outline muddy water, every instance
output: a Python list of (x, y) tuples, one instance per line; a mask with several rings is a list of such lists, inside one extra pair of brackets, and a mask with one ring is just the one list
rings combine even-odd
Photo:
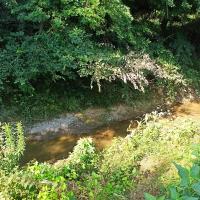
[(99, 128), (98, 130), (94, 130), (94, 132), (89, 134), (83, 134), (79, 135), (75, 134), (74, 135), (70, 134), (64, 134), (56, 138), (43, 141), (27, 141), (26, 149), (24, 158), (23, 163), (27, 163), (29, 161), (34, 159), (38, 161), (49, 161), (53, 162), (59, 159), (61, 159), (66, 158), (73, 149), (79, 139), (85, 137), (92, 137), (98, 149), (102, 149), (110, 145), (114, 137), (120, 137), (118, 136), (124, 137), (128, 134), (127, 129), (130, 123), (130, 120), (127, 121), (117, 122), (111, 124), (104, 127)]
[(190, 118), (194, 118), (198, 120), (200, 119), (200, 102), (187, 102), (183, 104), (180, 104), (174, 107), (174, 115), (178, 117), (184, 117), (186, 116)]
[[(92, 137), (98, 149), (102, 149), (108, 147), (111, 143), (114, 137), (120, 137), (118, 136), (124, 137), (128, 134), (127, 129), (130, 123), (130, 119), (129, 121), (116, 122), (101, 128), (97, 130), (90, 134), (74, 135), (65, 134), (50, 140), (40, 141), (29, 141), (27, 144), (26, 150), (24, 158), (24, 163), (34, 159), (40, 161), (57, 161), (55, 160), (66, 158), (73, 149), (79, 139), (83, 137)], [(173, 116), (176, 117), (185, 117), (185, 116), (193, 118), (200, 120), (200, 103), (196, 103), (186, 102), (187, 103), (176, 105), (173, 109)]]

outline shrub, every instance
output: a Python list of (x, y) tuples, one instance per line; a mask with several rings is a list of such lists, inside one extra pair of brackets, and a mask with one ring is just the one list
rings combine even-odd
[[(159, 200), (163, 199), (163, 200), (167, 199), (172, 200), (198, 200), (200, 197), (200, 169), (199, 154), (199, 150), (197, 156), (198, 156), (195, 160), (193, 164), (189, 169), (182, 166), (178, 164), (175, 164), (177, 170), (179, 175), (180, 180), (179, 184), (174, 184), (172, 183), (167, 189), (167, 194), (161, 197), (155, 197), (147, 193), (145, 195), (145, 199), (148, 200)], [(198, 150), (200, 149), (198, 144)]]
[[(158, 12), (148, 16), (148, 8), (145, 12), (146, 20), (144, 21), (143, 11), (137, 16), (123, 3), (131, 0), (115, 0), (111, 1), (89, 0), (52, 2), (47, 0), (42, 1), (30, 0), (24, 1), (8, 0), (10, 1), (2, 0), (0, 4), (0, 16), (2, 19), (0, 23), (0, 31), (1, 35), (0, 40), (0, 89), (4, 94), (15, 89), (18, 91), (33, 94), (37, 85), (41, 79), (50, 84), (60, 79), (73, 80), (77, 80), (84, 76), (90, 78), (100, 86), (100, 80), (104, 79), (109, 80), (113, 76), (120, 79), (130, 81), (136, 89), (143, 89), (143, 85), (147, 80), (139, 67), (142, 61), (146, 62), (146, 55), (150, 55), (158, 53), (157, 58), (161, 68), (173, 75), (178, 73), (172, 70), (168, 71), (169, 68), (180, 68), (179, 64), (175, 62), (177, 57), (180, 61), (184, 52), (191, 56), (191, 51), (184, 47), (186, 45), (178, 46), (175, 57), (170, 50), (171, 55), (167, 62), (160, 62), (163, 58), (164, 54), (166, 59), (169, 55), (167, 49), (161, 40), (153, 42), (154, 45), (161, 48), (151, 49), (153, 38), (163, 38), (159, 30), (163, 23), (161, 18), (168, 21), (175, 21), (173, 17), (185, 16), (183, 21), (187, 21), (187, 15), (193, 13), (194, 19), (198, 18), (195, 14), (199, 12), (199, 4), (197, 0), (182, 0), (181, 2), (164, 0), (150, 1), (151, 11), (156, 10)], [(131, 51), (137, 56), (131, 59), (131, 67), (124, 69), (130, 62), (123, 62), (128, 59)], [(137, 0), (132, 3), (127, 3), (135, 8), (140, 8), (140, 4)], [(188, 63), (189, 58), (184, 56), (184, 62)], [(138, 66), (134, 66), (134, 61), (140, 61)], [(187, 47), (193, 50), (192, 46), (187, 43)]]
[(0, 169), (3, 170), (10, 171), (16, 166), (17, 166), (20, 159), (24, 152), (25, 148), (25, 144), (22, 125), (23, 124), (19, 123), (15, 126), (17, 127), (13, 127), (9, 124), (5, 124), (1, 126), (0, 139)]
[(9, 174), (4, 170), (0, 170), (0, 199), (5, 200), (29, 199), (31, 200), (36, 199), (37, 194), (38, 192), (35, 181), (34, 180), (32, 176), (25, 170), (21, 170), (18, 168), (14, 168)]
[[(6, 162), (0, 170), (0, 197), (6, 199), (12, 200), (19, 199), (50, 199), (73, 200), (77, 199), (88, 200), (104, 200), (111, 199), (115, 200), (128, 199), (138, 199), (138, 193), (143, 194), (143, 190), (150, 191), (145, 188), (154, 188), (159, 193), (160, 189), (171, 183), (167, 195), (157, 198), (149, 194), (145, 194), (146, 199), (158, 200), (171, 199), (183, 199), (187, 197), (199, 198), (200, 164), (199, 160), (194, 161), (193, 157), (191, 154), (194, 144), (200, 144), (199, 129), (199, 124), (194, 120), (188, 120), (188, 118), (178, 118), (174, 120), (160, 120), (158, 115), (155, 116), (151, 114), (146, 116), (137, 129), (131, 130), (131, 134), (124, 138), (119, 138), (114, 141), (113, 144), (102, 152), (97, 151), (91, 138), (86, 138), (79, 140), (73, 151), (67, 159), (59, 161), (55, 164), (43, 163), (30, 163), (26, 166), (22, 168), (13, 167), (19, 159), (14, 159), (15, 162)], [(182, 165), (176, 164), (181, 180), (180, 184), (176, 184), (178, 179), (175, 169), (172, 164), (173, 161)], [(198, 145), (194, 154), (199, 158), (200, 150)], [(193, 161), (194, 164), (190, 169), (182, 167), (181, 165), (189, 166)], [(11, 126), (6, 127), (6, 131), (10, 130)], [(9, 138), (10, 134), (6, 134), (9, 142)], [(24, 151), (20, 150), (21, 154)]]

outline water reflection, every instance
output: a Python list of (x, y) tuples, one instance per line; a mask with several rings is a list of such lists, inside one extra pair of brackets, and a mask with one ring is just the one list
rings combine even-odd
[(35, 159), (38, 161), (50, 161), (52, 162), (59, 159), (66, 158), (73, 149), (79, 139), (83, 137), (92, 137), (98, 149), (102, 150), (104, 148), (110, 145), (114, 137), (120, 137), (118, 136), (125, 137), (127, 134), (127, 128), (129, 125), (130, 121), (122, 121), (124, 122), (119, 122), (113, 123), (104, 127), (100, 128), (92, 133), (88, 134), (75, 135), (67, 134), (67, 133), (61, 136), (57, 137), (53, 139), (42, 141), (28, 141), (27, 143), (26, 150), (24, 158), (23, 163), (26, 163), (31, 160)]
[[(50, 140), (42, 141), (29, 141), (27, 144), (24, 160), (23, 162), (25, 163), (31, 160), (35, 159), (39, 161), (54, 161), (59, 159), (66, 158), (73, 149), (77, 142), (77, 140), (83, 137), (92, 137), (98, 149), (102, 149), (110, 145), (114, 137), (120, 137), (118, 136), (125, 137), (127, 134), (127, 129), (131, 121), (124, 121), (122, 122), (118, 122), (108, 125), (97, 130), (90, 134), (74, 135), (68, 135), (67, 133), (63, 135)], [(190, 101), (186, 103), (177, 105), (174, 108), (173, 116), (177, 117), (181, 117), (188, 116), (200, 120), (200, 103), (195, 102), (191, 103)]]

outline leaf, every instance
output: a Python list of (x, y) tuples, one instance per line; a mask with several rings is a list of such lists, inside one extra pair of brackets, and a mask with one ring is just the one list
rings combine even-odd
[(157, 198), (147, 193), (144, 194), (145, 200), (157, 200)]
[(199, 198), (193, 197), (185, 196), (184, 195), (183, 200), (199, 200)]
[(191, 177), (195, 179), (198, 179), (200, 176), (200, 166), (199, 166), (196, 164), (194, 164), (191, 169), (190, 172)]
[(165, 200), (165, 196), (162, 196), (157, 199), (158, 200)]
[(172, 187), (169, 188), (170, 194), (170, 198), (173, 200), (175, 200), (179, 198), (179, 194), (177, 192), (176, 188), (172, 186)]
[(200, 182), (199, 182), (197, 183), (196, 183), (192, 185), (192, 189), (199, 195), (200, 195)]
[(189, 172), (186, 168), (182, 167), (182, 166), (175, 163), (175, 165), (178, 171), (178, 173), (181, 179), (181, 181), (180, 185), (184, 187), (187, 187), (189, 184), (190, 183)]

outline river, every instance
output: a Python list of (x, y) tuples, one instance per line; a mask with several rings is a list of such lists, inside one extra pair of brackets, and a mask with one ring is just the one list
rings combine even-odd
[[(79, 139), (83, 137), (92, 137), (98, 149), (102, 150), (110, 145), (114, 137), (125, 137), (128, 133), (127, 129), (129, 126), (131, 120), (125, 120), (127, 121), (116, 122), (97, 129), (92, 132), (94, 133), (86, 134), (80, 134), (82, 135), (74, 134), (64, 134), (54, 138), (55, 139), (49, 139), (42, 141), (27, 141), (26, 151), (24, 156), (23, 163), (27, 163), (31, 160), (44, 161), (48, 161), (53, 162), (60, 159), (66, 158), (73, 149)], [(188, 102), (181, 104), (179, 104), (173, 107), (172, 116), (173, 118), (178, 117), (185, 117), (185, 116), (197, 119), (200, 121), (200, 103), (194, 102)]]

